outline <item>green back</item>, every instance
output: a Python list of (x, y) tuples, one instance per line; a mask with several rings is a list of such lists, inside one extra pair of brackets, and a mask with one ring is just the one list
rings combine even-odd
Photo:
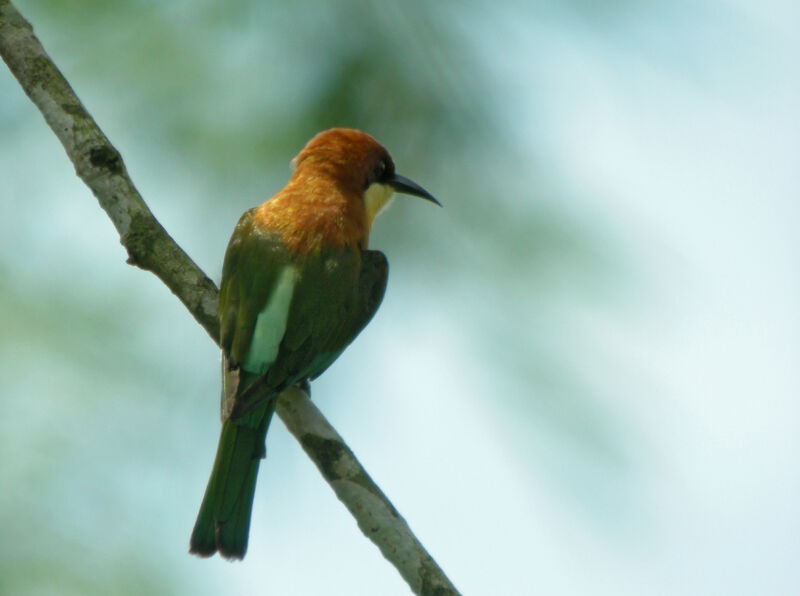
[(371, 319), (383, 299), (388, 273), (388, 265), (384, 255), (376, 251), (351, 250), (294, 255), (288, 251), (278, 235), (254, 226), (251, 210), (243, 215), (234, 232), (226, 254), (220, 291), (221, 344), (224, 357), (223, 411), (230, 409), (253, 378), (253, 373), (240, 370), (252, 346), (255, 326), (259, 315), (269, 303), (281, 272), (288, 266), (294, 267), (297, 273), (286, 321), (286, 329), (280, 341), (275, 358), (264, 374), (263, 382), (276, 392), (304, 379), (317, 377), (335, 360)]

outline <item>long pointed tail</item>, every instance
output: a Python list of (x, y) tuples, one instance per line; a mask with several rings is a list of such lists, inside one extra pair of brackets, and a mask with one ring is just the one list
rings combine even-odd
[(211, 556), (216, 552), (228, 559), (242, 559), (246, 553), (252, 507), (259, 464), (265, 453), (264, 443), (269, 422), (275, 406), (270, 403), (266, 412), (260, 416), (261, 422), (251, 426), (245, 420), (224, 420), (215, 461), (190, 541), (190, 552), (200, 556)]

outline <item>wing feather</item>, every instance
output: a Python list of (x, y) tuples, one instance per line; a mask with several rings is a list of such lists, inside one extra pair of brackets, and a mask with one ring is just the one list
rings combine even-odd
[[(327, 254), (323, 252), (299, 256), (290, 254), (277, 235), (257, 230), (253, 224), (251, 210), (242, 217), (234, 232), (226, 254), (220, 293), (221, 340), (224, 358), (223, 412), (250, 410), (250, 392), (241, 395), (255, 375), (264, 372), (260, 381), (277, 392), (299, 381), (317, 377), (335, 360), (369, 322), (380, 304), (385, 291), (388, 269), (385, 255), (376, 251), (346, 250)], [(253, 370), (257, 359), (248, 356), (257, 337), (271, 337), (269, 333), (255, 332), (260, 314), (270, 310), (271, 295), (288, 266), (293, 270), (291, 300), (277, 354), (266, 370)], [(235, 374), (243, 366), (248, 374)]]

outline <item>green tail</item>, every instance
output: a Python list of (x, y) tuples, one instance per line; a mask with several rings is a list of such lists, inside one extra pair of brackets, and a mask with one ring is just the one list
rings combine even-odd
[(216, 458), (190, 541), (190, 553), (202, 556), (210, 556), (218, 551), (222, 557), (242, 559), (246, 553), (252, 507), (258, 470), (261, 459), (265, 457), (265, 439), (270, 420), (274, 412), (274, 399), (270, 401), (237, 421), (224, 420)]

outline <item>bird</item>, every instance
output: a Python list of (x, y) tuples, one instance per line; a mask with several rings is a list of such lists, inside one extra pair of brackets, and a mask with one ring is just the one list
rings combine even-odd
[(218, 306), (222, 358), (221, 433), (215, 460), (190, 541), (190, 553), (207, 558), (217, 553), (228, 560), (245, 558), (259, 462), (266, 456), (265, 439), (279, 393), (295, 385), (307, 388), (309, 382), (323, 373), (371, 320), (383, 298), (388, 278), (388, 261), (382, 252), (368, 249), (371, 226), (377, 215), (385, 209), (395, 192), (418, 197), (442, 206), (432, 195), (416, 183), (396, 173), (394, 163), (387, 150), (370, 135), (352, 128), (332, 128), (315, 135), (292, 161), (293, 171), (285, 187), (265, 202), (243, 213), (234, 230), (224, 256)]

